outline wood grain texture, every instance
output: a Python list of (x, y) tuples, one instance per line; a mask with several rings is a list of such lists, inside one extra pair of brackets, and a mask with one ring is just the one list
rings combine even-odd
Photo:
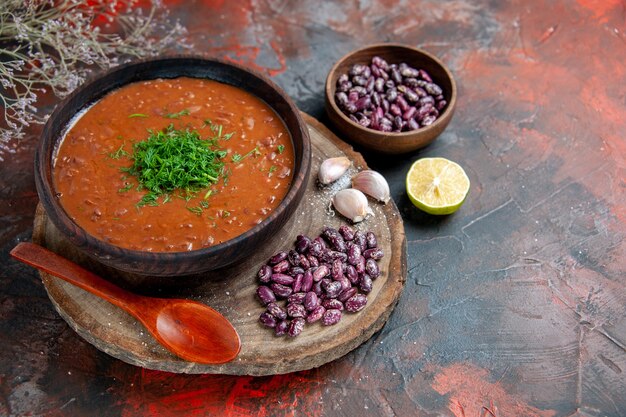
[[(336, 227), (347, 222), (339, 216), (331, 216), (327, 210), (329, 199), (337, 189), (319, 189), (312, 174), (307, 187), (306, 195), (295, 214), (273, 238), (270, 244), (259, 248), (242, 263), (234, 267), (199, 275), (176, 278), (153, 278), (117, 272), (93, 261), (80, 253), (67, 241), (63, 239), (39, 206), (36, 214), (33, 240), (81, 264), (124, 287), (139, 292), (155, 295), (190, 298), (206, 303), (227, 317), (239, 332), (243, 347), (235, 361), (220, 365), (204, 365), (183, 361), (170, 354), (148, 335), (140, 324), (132, 317), (108, 303), (44, 273), (42, 279), (55, 308), (74, 330), (99, 349), (121, 360), (142, 367), (180, 373), (203, 373), (245, 375), (259, 375), (280, 374), (317, 367), (340, 357), (357, 347), (383, 326), (397, 302), (406, 281), (406, 244), (402, 220), (395, 205), (391, 202), (386, 205), (372, 204), (375, 216), (358, 225), (359, 229), (374, 231), (386, 255), (379, 263), (382, 274), (375, 282), (366, 308), (359, 313), (345, 315), (339, 324), (331, 327), (324, 327), (319, 323), (307, 325), (301, 335), (293, 339), (274, 337), (272, 332), (258, 324), (258, 316), (264, 310), (254, 295), (257, 284), (255, 278), (258, 267), (276, 251), (291, 248), (297, 234), (317, 236), (325, 224)], [(312, 173), (316, 173), (321, 161), (328, 157), (347, 155), (353, 162), (352, 173), (367, 167), (363, 158), (313, 118), (304, 115), (309, 127), (313, 150)]]

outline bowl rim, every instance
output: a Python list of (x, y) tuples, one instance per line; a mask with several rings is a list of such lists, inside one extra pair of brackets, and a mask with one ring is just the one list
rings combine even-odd
[[(395, 43), (374, 43), (351, 51), (339, 59), (328, 72), (325, 85), (325, 93), (327, 101), (335, 113), (339, 115), (341, 119), (359, 131), (369, 135), (379, 135), (385, 138), (389, 137), (396, 138), (409, 138), (414, 135), (437, 129), (440, 125), (444, 125), (449, 122), (447, 119), (449, 113), (453, 112), (456, 105), (457, 95), (457, 88), (455, 80), (449, 68), (438, 58), (434, 55), (422, 49), (405, 44)], [(334, 96), (336, 88), (331, 79), (341, 65), (346, 61), (356, 54), (370, 49), (383, 47), (409, 50), (425, 56), (439, 66), (445, 73), (451, 84), (450, 99), (444, 111), (431, 125), (411, 131), (399, 132), (384, 132), (373, 129), (367, 128), (353, 121), (340, 110), (335, 101)]]
[[(168, 261), (173, 260), (182, 262), (196, 260), (203, 257), (211, 257), (237, 246), (241, 242), (263, 231), (265, 227), (279, 220), (287, 209), (296, 199), (306, 185), (310, 173), (312, 150), (308, 128), (296, 105), (286, 92), (268, 77), (256, 70), (241, 64), (209, 55), (189, 54), (165, 54), (158, 56), (134, 60), (93, 74), (88, 80), (59, 102), (45, 124), (41, 134), (39, 143), (35, 151), (35, 182), (40, 201), (53, 223), (69, 240), (91, 256), (95, 256), (100, 259), (110, 259), (109, 255), (123, 255), (125, 265), (131, 265), (144, 261), (146, 256), (154, 257), (159, 256)], [(160, 62), (177, 61), (180, 60), (195, 60), (201, 65), (210, 65), (215, 64), (232, 67), (257, 79), (268, 86), (282, 99), (296, 119), (302, 142), (302, 156), (299, 170), (294, 169), (293, 178), (286, 195), (268, 217), (243, 233), (217, 245), (186, 251), (147, 251), (127, 248), (110, 243), (89, 233), (71, 218), (59, 202), (54, 202), (54, 186), (52, 182), (52, 170), (49, 175), (45, 173), (46, 163), (52, 169), (58, 141), (67, 131), (67, 127), (78, 113), (99, 100), (107, 94), (121, 87), (141, 80), (133, 80), (102, 91), (91, 101), (82, 103), (80, 109), (76, 112), (52, 134), (46, 134), (48, 130), (54, 130), (52, 122), (61, 117), (66, 107), (78, 96), (104, 78), (133, 69), (137, 69)], [(52, 157), (50, 161), (45, 161), (46, 146), (52, 146)], [(287, 127), (284, 120), (266, 99), (258, 97), (273, 109)], [(229, 84), (256, 96), (258, 96), (242, 87), (233, 84)], [(182, 74), (177, 77), (195, 77)], [(210, 271), (217, 268), (203, 268)], [(214, 80), (226, 84), (229, 82)], [(163, 78), (155, 77), (144, 80)], [(225, 262), (221, 267), (229, 265)], [(80, 244), (75, 240), (79, 237)], [(293, 144), (293, 134), (290, 130)], [(67, 225), (73, 225), (74, 230)]]

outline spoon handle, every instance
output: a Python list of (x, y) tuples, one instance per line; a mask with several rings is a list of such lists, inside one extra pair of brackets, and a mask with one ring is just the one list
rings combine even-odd
[(132, 305), (137, 298), (137, 296), (116, 286), (93, 273), (41, 246), (30, 242), (21, 242), (10, 252), (11, 256), (20, 261), (57, 277), (106, 300), (132, 314), (133, 310)]

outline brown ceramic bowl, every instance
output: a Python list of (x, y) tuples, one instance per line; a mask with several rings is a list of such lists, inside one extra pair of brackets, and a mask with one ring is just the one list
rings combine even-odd
[[(325, 105), (327, 113), (332, 123), (345, 139), (373, 150), (389, 154), (398, 154), (416, 150), (427, 145), (436, 139), (443, 131), (451, 120), (456, 103), (457, 91), (455, 82), (451, 73), (440, 60), (428, 52), (408, 46), (397, 44), (374, 44), (352, 52), (341, 58), (330, 71), (326, 80), (325, 95)], [(354, 64), (370, 64), (373, 56), (380, 56), (390, 64), (404, 62), (417, 69), (424, 69), (442, 89), (447, 105), (434, 123), (416, 130), (396, 133), (380, 131), (364, 127), (348, 118), (339, 108), (335, 100), (336, 84), (339, 76), (348, 72)]]
[[(296, 209), (304, 194), (310, 170), (311, 148), (307, 127), (294, 104), (283, 91), (265, 76), (235, 64), (216, 59), (190, 56), (176, 56), (141, 61), (117, 67), (79, 88), (58, 105), (45, 126), (35, 156), (35, 177), (38, 194), (48, 216), (63, 236), (91, 257), (104, 264), (123, 271), (145, 275), (160, 276), (189, 275), (221, 268), (240, 260), (276, 233)], [(158, 78), (175, 78), (180, 76), (210, 79), (235, 86), (251, 93), (264, 100), (281, 117), (291, 136), (295, 151), (295, 164), (292, 182), (284, 199), (269, 217), (243, 234), (221, 244), (206, 248), (185, 252), (151, 252), (132, 250), (110, 244), (89, 234), (69, 217), (60, 204), (55, 194), (52, 177), (52, 170), (56, 149), (70, 123), (77, 113), (112, 90), (133, 82)]]

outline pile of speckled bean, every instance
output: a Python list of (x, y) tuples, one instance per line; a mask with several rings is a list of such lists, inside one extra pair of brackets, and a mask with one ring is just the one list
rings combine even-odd
[[(301, 333), (306, 323), (313, 323), (318, 321), (327, 326), (337, 324), (341, 319), (343, 312), (355, 313), (362, 310), (367, 304), (367, 294), (371, 292), (374, 280), (380, 276), (380, 270), (377, 262), (384, 256), (383, 250), (379, 247), (374, 233), (356, 230), (344, 225), (337, 229), (325, 227), (320, 236), (313, 239), (303, 235), (297, 236), (294, 249), (276, 253), (260, 268), (257, 277), (260, 283), (256, 293), (260, 301), (267, 308), (258, 318), (262, 324), (274, 330), (276, 336), (288, 335), (294, 337)], [(286, 301), (281, 306), (281, 300)]]

